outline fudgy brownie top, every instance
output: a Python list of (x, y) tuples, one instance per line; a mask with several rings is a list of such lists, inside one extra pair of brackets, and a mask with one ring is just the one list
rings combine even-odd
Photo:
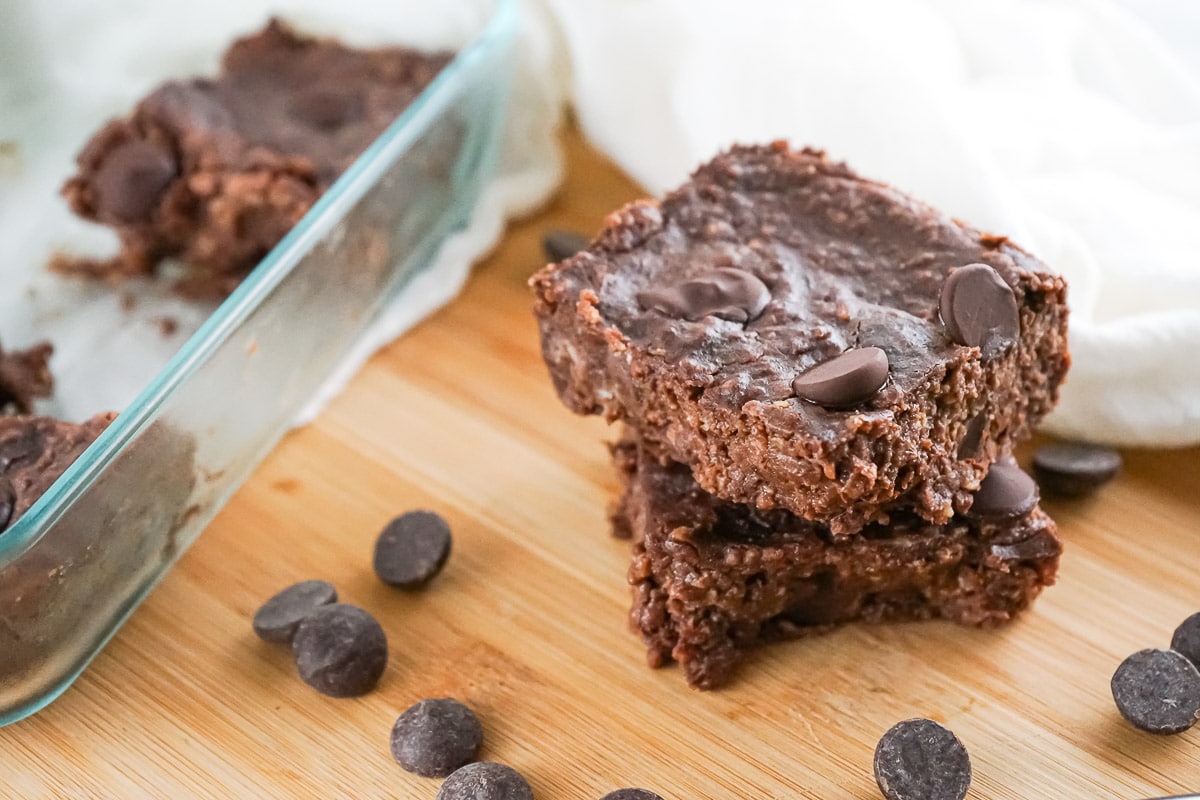
[[(666, 363), (687, 365), (709, 402), (739, 406), (750, 400), (788, 403), (809, 430), (843, 428), (846, 413), (797, 400), (792, 384), (799, 374), (852, 348), (879, 347), (887, 353), (889, 382), (876, 394), (856, 406), (859, 411), (888, 408), (940, 366), (957, 358), (958, 343), (951, 340), (938, 316), (942, 287), (951, 269), (978, 262), (989, 264), (1012, 289), (1020, 291), (1022, 275), (1049, 272), (1043, 264), (1002, 238), (989, 238), (884, 185), (868, 181), (810, 148), (794, 153), (781, 144), (762, 147), (738, 146), (701, 167), (687, 184), (666, 197), (661, 206), (637, 202), (612, 217), (593, 248), (569, 261), (559, 275), (564, 282), (598, 289), (598, 313), (634, 347), (655, 353)], [(750, 284), (672, 306), (657, 299), (656, 293), (686, 294), (688, 281), (705, 280), (715, 269), (728, 269)], [(706, 313), (720, 304), (735, 307), (738, 313)]]
[(116, 417), (115, 412), (95, 416), (80, 425), (45, 417), (16, 416), (0, 418), (0, 532), (5, 529), (25, 513), (33, 504), (82, 453)]
[(424, 53), (408, 48), (354, 49), (332, 39), (301, 36), (276, 19), (262, 30), (229, 46), (217, 76), (167, 82), (143, 99), (128, 117), (111, 121), (87, 143), (78, 157), (79, 172), (62, 190), (74, 210), (85, 218), (115, 227), (122, 237), (123, 256), (110, 262), (62, 259), (55, 266), (62, 271), (112, 277), (149, 272), (162, 257), (176, 255), (203, 272), (185, 291), (192, 294), (221, 294), (229, 291), (311, 206), (319, 196), (420, 93), (452, 57), (447, 53)]
[(46, 341), (27, 349), (6, 351), (0, 346), (0, 413), (11, 412), (22, 414), (32, 413), (33, 400), (50, 396), (53, 389), (53, 378), (48, 365), (48, 361), (53, 352), (53, 346)]

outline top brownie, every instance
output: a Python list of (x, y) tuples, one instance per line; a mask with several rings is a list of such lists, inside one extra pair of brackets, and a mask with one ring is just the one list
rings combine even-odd
[(218, 77), (166, 82), (141, 101), (127, 118), (113, 120), (92, 137), (77, 158), (79, 171), (62, 189), (73, 210), (84, 218), (115, 227), (121, 239), (122, 253), (111, 261), (59, 261), (60, 269), (113, 279), (152, 272), (162, 258), (178, 256), (188, 270), (179, 286), (186, 294), (219, 296), (230, 292), (368, 145), (409, 105), (450, 59), (449, 53), (428, 54), (401, 47), (356, 50), (334, 40), (301, 36), (274, 19), (260, 32), (235, 42), (224, 55)]
[(1003, 237), (980, 232), (882, 184), (864, 179), (815, 150), (794, 151), (778, 141), (770, 146), (737, 146), (698, 169), (689, 182), (660, 201), (637, 201), (612, 214), (590, 248), (558, 264), (550, 264), (532, 278), (545, 358), (560, 397), (572, 410), (630, 422), (658, 455), (688, 464), (700, 486), (724, 499), (789, 511), (827, 524), (835, 534), (854, 533), (870, 522), (886, 522), (891, 508), (901, 504), (938, 524), (966, 511), (990, 463), (1028, 435), (1031, 426), (1054, 406), (1068, 363), (1064, 280)]

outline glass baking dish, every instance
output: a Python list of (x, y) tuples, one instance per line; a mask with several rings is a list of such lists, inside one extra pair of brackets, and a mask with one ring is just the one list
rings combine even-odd
[[(9, 724), (39, 710), (66, 689), (283, 434), (377, 314), (433, 257), (448, 236), (465, 225), (494, 167), (509, 90), (517, 25), (515, 1), (373, 3), (344, 0), (332, 15), (358, 12), (358, 21), (370, 22), (372, 10), (401, 8), (420, 26), (436, 15), (455, 15), (452, 25), (470, 32), (454, 48), (458, 54), (414, 103), (369, 147), (232, 295), (219, 306), (97, 440), (25, 514), (0, 536), (0, 724)], [(227, 42), (265, 24), (270, 3), (232, 4)], [(344, 35), (312, 22), (327, 13), (281, 16), (306, 33)], [(9, 29), (2, 37), (14, 42), (21, 35)], [(92, 129), (75, 134), (80, 144)]]

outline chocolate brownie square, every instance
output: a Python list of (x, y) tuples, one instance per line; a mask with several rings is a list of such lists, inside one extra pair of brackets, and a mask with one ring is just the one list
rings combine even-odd
[(837, 534), (851, 534), (903, 507), (932, 522), (945, 523), (966, 510), (991, 461), (1029, 435), (1031, 426), (1052, 408), (1068, 366), (1066, 283), (1031, 255), (999, 236), (982, 233), (886, 185), (867, 180), (817, 151), (775, 145), (735, 147), (696, 170), (690, 181), (660, 201), (638, 201), (611, 215), (590, 247), (531, 278), (545, 361), (561, 398), (573, 411), (627, 421), (659, 455), (688, 465), (700, 486), (722, 498), (825, 522)]
[(114, 260), (59, 259), (59, 270), (113, 279), (152, 273), (163, 258), (179, 257), (186, 271), (177, 286), (183, 294), (219, 297), (232, 291), (367, 146), (420, 94), (452, 57), (446, 53), (424, 53), (401, 47), (354, 50), (334, 40), (301, 36), (274, 19), (263, 31), (235, 42), (225, 54), (218, 77), (167, 82), (141, 101), (127, 118), (113, 120), (92, 137), (78, 156), (78, 172), (62, 189), (72, 209), (86, 219), (115, 228), (123, 250)]
[(656, 667), (673, 660), (680, 663), (690, 686), (709, 690), (726, 683), (746, 649), (762, 641), (804, 635), (852, 621), (879, 622), (941, 618), (967, 625), (990, 627), (1008, 622), (1054, 580), (1061, 547), (1053, 521), (1037, 507), (1034, 484), (1021, 482), (1026, 494), (1018, 502), (991, 506), (991, 517), (957, 517), (944, 524), (931, 524), (910, 513), (896, 513), (890, 526), (871, 525), (854, 537), (834, 537), (828, 528), (783, 510), (764, 511), (718, 499), (698, 486), (685, 465), (662, 462), (627, 440), (614, 448), (614, 460), (624, 482), (624, 493), (613, 516), (614, 532), (634, 539), (634, 553), (628, 579), (633, 588), (631, 624), (647, 643), (649, 664)]

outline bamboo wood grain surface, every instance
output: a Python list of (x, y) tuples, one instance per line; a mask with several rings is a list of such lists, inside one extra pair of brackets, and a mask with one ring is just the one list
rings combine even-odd
[[(652, 672), (626, 622), (628, 544), (609, 538), (605, 511), (617, 488), (601, 440), (611, 434), (599, 420), (574, 417), (558, 403), (541, 362), (525, 279), (542, 261), (538, 238), (551, 226), (595, 231), (605, 213), (640, 193), (628, 179), (568, 132), (569, 181), (551, 207), (512, 229), (457, 300), (377, 355), (318, 421), (284, 440), (72, 689), (37, 716), (0, 731), (0, 797), (434, 798), (440, 782), (406, 774), (388, 755), (389, 732), (398, 713), (422, 697), (453, 696), (475, 708), (486, 728), (483, 758), (510, 763), (528, 777), (538, 798), (596, 798), (619, 786), (645, 786), (668, 798), (879, 798), (871, 771), (872, 748), (885, 729), (905, 717), (928, 716), (951, 726), (972, 753), (975, 800), (1144, 798), (1200, 790), (1200, 729), (1165, 739), (1134, 731), (1119, 718), (1109, 692), (1110, 673), (1127, 654), (1144, 647), (1166, 647), (1175, 624), (1200, 607), (1200, 450), (1128, 453), (1125, 473), (1093, 500), (1045, 503), (1067, 542), (1059, 581), (1022, 620), (1001, 631), (981, 632), (939, 623), (844, 628), (830, 635), (769, 647), (750, 656), (732, 687), (714, 694), (690, 690), (674, 667)], [(391, 663), (377, 691), (362, 699), (336, 700), (317, 695), (297, 678), (286, 649), (261, 643), (251, 633), (250, 616), (276, 589), (305, 578), (325, 578), (381, 620), (391, 641)], [(370, 571), (373, 538), (392, 516), (415, 507), (440, 511), (457, 537), (448, 567), (425, 592), (407, 593), (384, 587)]]

